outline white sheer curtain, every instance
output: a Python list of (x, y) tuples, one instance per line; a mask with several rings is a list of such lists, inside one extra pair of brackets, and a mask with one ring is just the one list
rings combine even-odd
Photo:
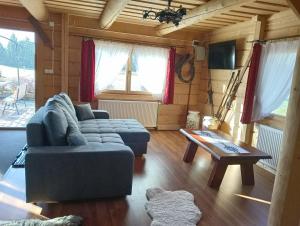
[(256, 84), (255, 99), (254, 106), (252, 116), (252, 120), (256, 121), (268, 116), (281, 105), (283, 101), (287, 99), (290, 93), (291, 86), (297, 51), (299, 47), (300, 40), (294, 40), (290, 41), (271, 42), (263, 46), (260, 62), (257, 85)]
[(169, 53), (169, 49), (164, 48), (152, 47), (143, 46), (135, 45), (133, 50), (133, 54), (135, 54), (137, 61), (137, 73), (140, 78), (139, 80), (141, 84), (146, 90), (159, 98), (161, 98), (163, 90), (165, 85), (167, 69), (168, 57)]
[(123, 67), (127, 62), (130, 53), (132, 49), (132, 44), (114, 42), (98, 40), (94, 40), (95, 44), (95, 93), (98, 94), (105, 89), (114, 82), (118, 75), (121, 71)]

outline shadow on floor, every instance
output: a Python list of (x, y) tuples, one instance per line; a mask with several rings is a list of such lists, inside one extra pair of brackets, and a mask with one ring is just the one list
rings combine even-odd
[(19, 153), (26, 143), (26, 134), (25, 130), (0, 130), (0, 179), (5, 173), (15, 159), (16, 155)]

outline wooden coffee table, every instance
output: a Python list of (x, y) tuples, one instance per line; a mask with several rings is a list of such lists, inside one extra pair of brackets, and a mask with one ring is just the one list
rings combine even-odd
[(211, 173), (209, 178), (208, 185), (213, 188), (219, 188), (225, 174), (228, 165), (240, 165), (241, 169), (242, 183), (244, 185), (254, 185), (254, 177), (253, 164), (255, 164), (261, 159), (271, 159), (272, 157), (261, 151), (242, 142), (236, 142), (230, 137), (219, 131), (212, 131), (217, 135), (231, 142), (249, 152), (250, 153), (227, 153), (223, 151), (214, 144), (209, 142), (193, 132), (193, 130), (185, 129), (180, 129), (180, 132), (187, 138), (189, 142), (184, 155), (183, 161), (188, 162), (192, 162), (196, 153), (198, 146), (199, 146), (211, 154), (212, 159), (214, 163), (213, 169)]

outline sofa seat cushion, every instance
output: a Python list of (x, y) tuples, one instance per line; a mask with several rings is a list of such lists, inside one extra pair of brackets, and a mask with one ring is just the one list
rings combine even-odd
[(92, 120), (79, 121), (79, 126), (80, 130), (83, 134), (92, 133), (102, 134), (103, 133), (116, 133), (120, 135), (123, 140), (125, 144), (127, 143), (148, 142), (150, 139), (150, 135), (148, 131), (144, 128), (142, 124), (140, 124), (137, 120), (133, 119), (90, 119)]
[(95, 133), (85, 133), (87, 134), (83, 134), (86, 139), (88, 143), (88, 145), (93, 145), (93, 146), (106, 143), (115, 144), (119, 144), (124, 145), (124, 143), (122, 139), (119, 134), (113, 133), (105, 133), (101, 134)]

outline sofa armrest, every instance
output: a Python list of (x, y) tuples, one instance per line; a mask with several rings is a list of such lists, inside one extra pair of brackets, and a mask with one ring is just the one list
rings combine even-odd
[(96, 119), (109, 119), (109, 115), (108, 111), (102, 110), (92, 110), (94, 115)]
[(27, 202), (47, 201), (54, 201), (75, 200), (107, 197), (120, 196), (131, 194), (133, 171), (134, 155), (130, 148), (124, 145), (116, 144), (105, 144), (94, 147), (88, 145), (75, 147), (67, 146), (55, 146), (29, 147), (26, 155), (25, 162), (26, 194), (26, 198)]

